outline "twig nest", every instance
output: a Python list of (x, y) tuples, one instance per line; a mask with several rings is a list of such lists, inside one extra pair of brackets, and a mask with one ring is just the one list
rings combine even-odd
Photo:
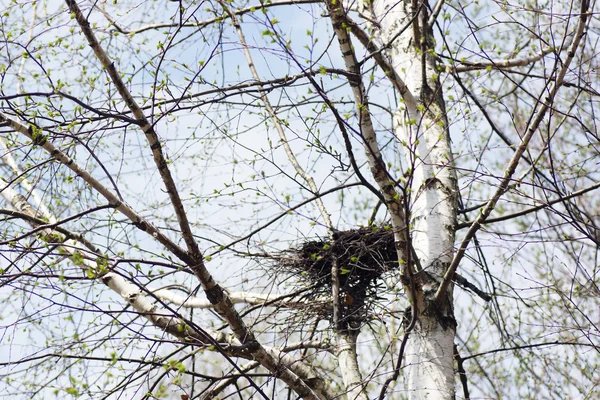
[(398, 268), (399, 264), (393, 235), (390, 227), (385, 225), (352, 230), (335, 232), (332, 241), (326, 240), (316, 240), (304, 242), (299, 248), (287, 250), (272, 258), (277, 261), (274, 266), (278, 273), (285, 273), (297, 276), (299, 284), (305, 287), (314, 287), (311, 294), (321, 297), (331, 295), (333, 261), (337, 260), (340, 284), (340, 302), (342, 306), (342, 320), (347, 324), (363, 321), (372, 305), (378, 299), (377, 292), (383, 288), (378, 279), (385, 273)]

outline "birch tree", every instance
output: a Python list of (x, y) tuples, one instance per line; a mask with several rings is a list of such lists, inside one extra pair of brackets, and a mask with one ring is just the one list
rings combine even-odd
[(208, 398), (325, 399), (593, 398), (598, 384), (594, 371), (598, 361), (598, 257), (600, 220), (597, 125), (599, 20), (590, 1), (507, 2), (282, 0), (278, 1), (4, 1), (0, 44), (1, 253), (0, 270), (2, 395), (20, 398)]

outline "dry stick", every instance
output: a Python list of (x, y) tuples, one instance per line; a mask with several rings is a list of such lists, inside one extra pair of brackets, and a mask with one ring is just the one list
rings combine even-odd
[(471, 225), (444, 276), (443, 280), (435, 294), (435, 301), (438, 302), (445, 294), (452, 280), (460, 262), (470, 242), (476, 233), (489, 216), (500, 198), (506, 191), (513, 175), (521, 158), (527, 147), (529, 142), (545, 116), (562, 84), (562, 82), (584, 33), (585, 24), (588, 16), (587, 12), (588, 8), (588, 0), (582, 0), (577, 29), (574, 39), (567, 53), (567, 56), (559, 73), (552, 89), (542, 104), (540, 109), (530, 125), (528, 130), (514, 154), (506, 170), (498, 188), (478, 217)]

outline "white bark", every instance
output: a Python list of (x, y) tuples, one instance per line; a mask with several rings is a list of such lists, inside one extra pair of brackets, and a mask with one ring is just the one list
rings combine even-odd
[(358, 332), (337, 332), (337, 352), (338, 364), (342, 373), (343, 384), (346, 389), (346, 396), (348, 400), (369, 400), (365, 392), (362, 381), (357, 358), (356, 343)]
[(410, 399), (454, 399), (454, 378), (453, 359), (454, 329), (441, 329), (440, 325), (436, 318), (421, 315), (414, 329), (410, 334), (406, 349), (404, 362), (407, 375), (407, 389)]
[[(355, 76), (348, 79), (353, 93), (357, 113), (360, 121), (360, 130), (363, 137), (367, 159), (372, 172), (388, 208), (391, 216), (395, 242), (400, 250), (404, 237), (404, 216), (396, 189), (386, 173), (375, 130), (372, 123), (367, 94), (361, 77), (360, 68), (347, 28), (347, 15), (342, 3), (332, 0), (327, 0), (326, 4), (347, 70)], [(359, 332), (337, 326), (337, 318), (336, 311), (340, 305), (336, 303), (338, 293), (335, 289), (340, 284), (334, 279), (333, 283), (334, 311), (334, 320), (338, 350), (338, 363), (347, 393), (348, 399), (357, 399), (364, 400), (368, 398), (364, 390), (356, 353), (356, 339)], [(332, 270), (332, 276), (337, 277), (337, 270), (335, 261)]]
[[(327, 307), (326, 302), (331, 299), (325, 298), (321, 298), (308, 300), (304, 299), (294, 299), (294, 296), (277, 294), (266, 294), (246, 292), (227, 292), (232, 304), (240, 304), (261, 305), (288, 308), (300, 308), (305, 307), (310, 303), (320, 302), (324, 303), (323, 307)], [(211, 309), (215, 306), (207, 299), (203, 299), (190, 295), (180, 295), (175, 293), (171, 290), (163, 289), (150, 290), (157, 298), (185, 308), (207, 309)]]
[(434, 295), (452, 258), (457, 208), (456, 204), (457, 182), (453, 164), (444, 106), (434, 58), (429, 54), (433, 41), (423, 8), (414, 19), (420, 3), (407, 1), (395, 2), (387, 0), (374, 1), (374, 11), (380, 23), (379, 39), (384, 45), (393, 39), (388, 55), (393, 69), (408, 88), (408, 97), (416, 99), (417, 105), (413, 108), (412, 102), (406, 101), (399, 104), (395, 120), (395, 131), (401, 151), (406, 158), (410, 199), (412, 245), (418, 261), (414, 277), (415, 294), (412, 300), (414, 327), (409, 334), (405, 352), (405, 373), (407, 377), (409, 399), (454, 399), (453, 343), (455, 334), (455, 324), (452, 306), (452, 287), (446, 292), (447, 296), (439, 302), (434, 302)]
[[(53, 223), (57, 221), (47, 208), (40, 195), (38, 192), (24, 175), (13, 156), (12, 155), (11, 150), (3, 137), (0, 137), (0, 147), (3, 151), (2, 161), (11, 168), (15, 176), (19, 176), (24, 177), (19, 180), (19, 185), (31, 196), (37, 207), (37, 212), (45, 218), (51, 223)], [(4, 191), (4, 188), (0, 189)]]

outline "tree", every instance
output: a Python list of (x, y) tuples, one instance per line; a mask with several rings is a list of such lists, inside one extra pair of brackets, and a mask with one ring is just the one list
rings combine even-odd
[(7, 396), (112, 398), (303, 398), (312, 399), (429, 398), (592, 398), (598, 382), (593, 373), (599, 360), (597, 313), (598, 188), (597, 69), (598, 19), (588, 1), (470, 3), (312, 0), (282, 1), (21, 2), (5, 0), (2, 20), (1, 93), (3, 232), (1, 265), (3, 382)]

